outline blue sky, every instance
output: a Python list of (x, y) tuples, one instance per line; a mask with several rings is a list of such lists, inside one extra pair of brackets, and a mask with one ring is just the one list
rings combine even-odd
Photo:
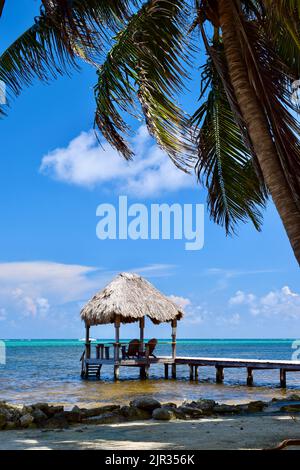
[[(129, 167), (107, 145), (97, 146), (91, 131), (93, 124), (95, 71), (84, 65), (80, 74), (62, 78), (48, 86), (37, 83), (24, 91), (13, 103), (7, 117), (0, 122), (1, 147), (0, 198), (1, 229), (0, 262), (0, 338), (75, 338), (83, 336), (83, 327), (79, 318), (80, 307), (119, 271), (135, 271), (145, 276), (167, 295), (171, 295), (186, 308), (186, 319), (180, 323), (179, 337), (267, 337), (297, 337), (300, 321), (300, 300), (299, 271), (280, 220), (272, 204), (267, 209), (262, 233), (257, 233), (250, 224), (240, 226), (238, 236), (226, 238), (223, 229), (213, 224), (206, 215), (204, 248), (199, 251), (186, 251), (182, 240), (99, 240), (96, 236), (96, 207), (102, 203), (117, 204), (119, 195), (127, 195), (129, 203), (142, 202), (148, 206), (152, 203), (205, 203), (206, 195), (193, 178), (179, 172), (146, 135), (142, 122), (135, 125), (135, 133), (132, 138), (137, 157)], [(20, 3), (15, 0), (7, 4), (1, 23), (1, 51), (29, 25), (38, 11), (39, 2), (29, 0)], [(168, 325), (155, 327), (147, 323), (147, 334), (166, 338), (170, 333)], [(112, 337), (112, 327), (99, 327), (92, 332), (93, 337)], [(124, 337), (135, 333), (137, 325), (130, 325), (122, 330)], [(192, 105), (191, 98), (185, 98), (187, 107)]]

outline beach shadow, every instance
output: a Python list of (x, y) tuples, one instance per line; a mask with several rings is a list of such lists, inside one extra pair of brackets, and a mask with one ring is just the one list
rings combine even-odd
[(65, 430), (45, 431), (38, 430), (8, 431), (1, 432), (0, 450), (17, 449), (31, 449), (50, 450), (54, 449), (79, 450), (163, 450), (232, 449), (259, 449), (276, 445), (283, 439), (296, 437), (300, 435), (300, 420), (290, 416), (278, 417), (262, 415), (263, 416), (234, 416), (218, 418), (210, 418), (193, 421), (180, 421), (162, 422), (152, 421), (125, 423), (114, 425), (102, 425), (74, 427)]

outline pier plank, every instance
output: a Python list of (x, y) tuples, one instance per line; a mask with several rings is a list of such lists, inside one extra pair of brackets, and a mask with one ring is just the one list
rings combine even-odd
[(228, 358), (188, 357), (176, 357), (175, 364), (183, 364), (203, 366), (216, 366), (225, 367), (242, 367), (249, 367), (253, 369), (278, 369), (282, 368), (287, 370), (294, 371), (292, 370), (300, 371), (300, 361), (282, 360), (269, 360), (247, 359)]

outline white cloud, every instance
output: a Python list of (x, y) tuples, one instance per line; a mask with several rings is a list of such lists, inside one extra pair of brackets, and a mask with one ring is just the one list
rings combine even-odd
[(153, 142), (148, 133), (146, 126), (141, 126), (132, 142), (133, 148), (136, 156), (132, 162), (126, 162), (107, 142), (102, 141), (100, 146), (93, 131), (83, 132), (75, 138), (64, 148), (57, 148), (43, 157), (40, 169), (41, 173), (46, 174), (60, 181), (89, 188), (99, 185), (106, 185), (111, 184), (120, 190), (135, 196), (142, 197), (156, 196), (165, 191), (176, 191), (195, 186), (195, 178), (182, 172), (173, 164), (165, 153)]
[(174, 295), (170, 295), (169, 298), (183, 310), (185, 314), (184, 319), (184, 323), (187, 324), (196, 325), (204, 323), (210, 316), (211, 314), (207, 308), (203, 305), (196, 305), (188, 298)]
[(34, 312), (34, 307), (30, 305), (32, 299), (35, 304), (39, 303), (43, 303), (43, 298), (50, 299), (56, 304), (60, 304), (80, 300), (89, 292), (99, 285), (99, 280), (102, 276), (102, 271), (96, 268), (92, 267), (77, 265), (71, 265), (46, 261), (36, 261), (34, 262), (22, 262), (0, 263), (0, 299), (21, 301), (28, 306), (29, 311)]
[(262, 274), (279, 272), (277, 270), (271, 269), (257, 269), (253, 270), (243, 269), (233, 269), (213, 268), (209, 268), (205, 270), (204, 271), (205, 276), (206, 274), (220, 276), (227, 278), (234, 278), (244, 276)]
[(150, 265), (141, 267), (132, 268), (131, 271), (141, 275), (146, 276), (150, 278), (153, 277), (157, 278), (158, 277), (163, 277), (171, 275), (176, 267), (176, 265), (168, 264), (155, 264), (155, 263)]
[(266, 316), (264, 317), (280, 316), (283, 318), (289, 318), (296, 319), (300, 318), (300, 294), (294, 292), (287, 286), (285, 286), (278, 290), (271, 291), (266, 294), (259, 297), (252, 294), (247, 294), (242, 291), (238, 291), (229, 301), (229, 305), (233, 306), (236, 305), (242, 306), (242, 305), (246, 306), (251, 314), (255, 316)]
[(46, 315), (50, 308), (49, 302), (47, 298), (41, 297), (34, 298), (27, 295), (25, 293), (22, 289), (18, 288), (12, 291), (12, 296), (15, 298), (20, 309), (20, 313), (25, 316), (29, 316), (36, 317), (38, 316), (43, 317)]
[(210, 319), (211, 319), (211, 312), (203, 305), (191, 305), (185, 310), (186, 314), (184, 318), (184, 322), (193, 325), (197, 325), (202, 324), (206, 322)]
[(248, 276), (274, 273), (279, 271), (272, 269), (256, 269), (252, 270), (246, 269), (229, 269), (221, 268), (213, 267), (215, 268), (210, 268), (203, 270), (203, 275), (207, 276), (207, 275), (215, 277), (217, 280), (215, 285), (211, 292), (212, 293), (223, 290), (227, 289), (231, 282), (235, 279), (241, 277)]
[(234, 313), (230, 315), (221, 315), (216, 317), (216, 324), (220, 326), (225, 325), (236, 326), (240, 324), (241, 317), (239, 313)]
[(183, 309), (183, 311), (186, 307), (191, 305), (191, 303), (190, 299), (178, 296), (172, 295), (169, 296), (169, 297), (178, 307)]
[[(79, 311), (81, 307), (93, 294), (99, 290), (118, 273), (88, 266), (63, 264), (46, 261), (36, 261), (34, 262), (22, 262), (0, 263), (0, 304), (4, 306), (0, 310), (0, 321), (7, 320), (7, 311), (12, 322), (11, 314), (15, 314), (19, 317), (24, 317), (35, 319), (41, 319), (45, 318), (54, 322), (60, 317), (66, 321), (74, 322), (74, 317), (79, 320)], [(169, 276), (173, 268), (172, 265), (154, 264), (135, 269), (146, 277), (156, 277)]]
[(244, 292), (239, 290), (240, 291), (237, 291), (235, 295), (229, 299), (229, 305), (235, 305), (248, 304), (248, 305), (253, 303), (255, 299), (255, 296), (252, 294), (245, 294)]

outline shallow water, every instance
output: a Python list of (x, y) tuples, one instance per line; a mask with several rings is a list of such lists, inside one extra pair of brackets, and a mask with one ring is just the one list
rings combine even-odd
[[(225, 377), (224, 384), (215, 384), (215, 370), (211, 367), (199, 367), (199, 382), (190, 382), (188, 366), (177, 366), (177, 380), (163, 380), (163, 365), (150, 366), (150, 380), (142, 381), (138, 378), (138, 368), (120, 368), (120, 381), (116, 382), (112, 381), (112, 366), (102, 367), (101, 380), (84, 381), (80, 377), (80, 364), (79, 359), (83, 349), (83, 343), (77, 340), (8, 340), (6, 344), (7, 360), (5, 365), (0, 365), (0, 399), (18, 403), (31, 403), (39, 401), (55, 402), (70, 405), (74, 403), (91, 406), (99, 402), (114, 403), (125, 403), (139, 395), (151, 395), (162, 401), (173, 401), (180, 402), (186, 399), (195, 399), (201, 397), (212, 398), (220, 402), (240, 402), (258, 399), (268, 400), (274, 397), (283, 397), (294, 391), (300, 391), (300, 372), (287, 374), (288, 389), (282, 390), (279, 386), (279, 371), (254, 371), (255, 388), (246, 387), (246, 369), (225, 369)], [(261, 359), (290, 359), (293, 352), (291, 340), (180, 340), (177, 346), (177, 356), (192, 356), (223, 357)], [(170, 355), (170, 344), (158, 344), (157, 355)]]

